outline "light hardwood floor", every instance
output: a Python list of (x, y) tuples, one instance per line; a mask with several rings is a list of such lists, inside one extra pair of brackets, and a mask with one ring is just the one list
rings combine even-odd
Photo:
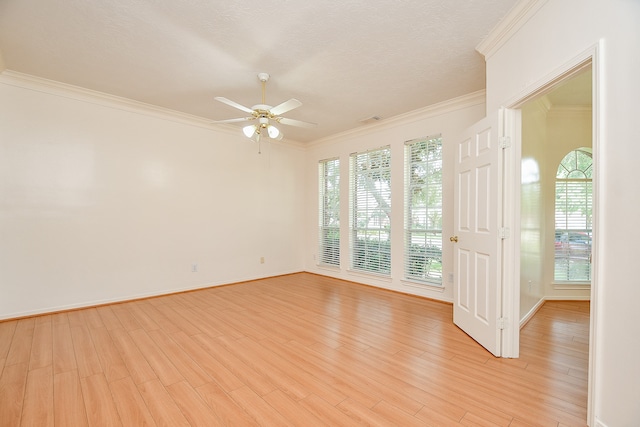
[(145, 425), (184, 426), (266, 426), (367, 425), (410, 426), (584, 426), (586, 417), (589, 302), (547, 302), (522, 330), (520, 359), (496, 359), (453, 325), (451, 305), (305, 273), (301, 273), (211, 289), (0, 323), (0, 426), (141, 426)]

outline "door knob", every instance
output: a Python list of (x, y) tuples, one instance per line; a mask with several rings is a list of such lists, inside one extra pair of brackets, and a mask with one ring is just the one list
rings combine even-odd
[(458, 236), (452, 236), (451, 238), (450, 236), (450, 241), (456, 243), (458, 242)]

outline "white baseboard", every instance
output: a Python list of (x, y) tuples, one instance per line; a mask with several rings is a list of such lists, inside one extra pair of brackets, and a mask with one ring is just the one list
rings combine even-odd
[(0, 314), (0, 321), (17, 319), (61, 312), (90, 308), (110, 304), (123, 303), (137, 300), (169, 295), (179, 293), (206, 289), (214, 287), (230, 285), (250, 281), (298, 273), (302, 270), (294, 270), (290, 271), (276, 272), (267, 276), (243, 276), (210, 282), (184, 287), (180, 287), (164, 289), (159, 289), (154, 291), (134, 294), (119, 295), (112, 298), (89, 300), (71, 304), (43, 307), (37, 309), (25, 311)]
[(542, 306), (546, 300), (546, 298), (542, 297), (532, 308), (520, 321), (520, 328), (524, 327), (529, 320), (531, 320), (531, 319)]

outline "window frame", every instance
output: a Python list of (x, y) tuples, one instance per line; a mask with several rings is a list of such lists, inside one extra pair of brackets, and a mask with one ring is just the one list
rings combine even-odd
[[(443, 287), (442, 251), (443, 247), (442, 231), (443, 225), (443, 143), (441, 134), (438, 134), (406, 141), (404, 148), (405, 152), (404, 219), (404, 253), (403, 280), (439, 287)], [(430, 151), (429, 146), (434, 147), (438, 154), (434, 157), (418, 158), (415, 148)], [(420, 192), (426, 198), (422, 206), (416, 206), (415, 199), (416, 192)], [(423, 169), (423, 174), (419, 180), (413, 172), (418, 168)], [(424, 227), (415, 227), (418, 222), (424, 222)], [(439, 169), (439, 173), (432, 172)]]
[[(349, 203), (350, 257), (350, 270), (356, 272), (391, 277), (391, 271), (391, 149), (389, 145), (374, 149), (350, 154), (349, 161), (350, 199)], [(372, 184), (378, 185), (378, 192), (371, 192)], [(371, 178), (378, 178), (376, 182), (371, 183)], [(378, 206), (373, 206), (374, 201)], [(381, 207), (380, 202), (385, 203)]]
[[(334, 267), (339, 268), (341, 263), (340, 248), (340, 159), (336, 157), (319, 161), (318, 166), (319, 180), (318, 178), (319, 190), (319, 205), (318, 220), (319, 224), (318, 239), (318, 255), (317, 264), (321, 266)], [(333, 198), (334, 203), (331, 202)]]
[[(559, 163), (554, 182), (554, 260), (553, 283), (560, 285), (579, 286), (591, 283), (592, 277), (591, 252), (592, 248), (593, 190), (592, 174), (593, 170), (593, 160), (591, 151), (587, 148), (577, 148), (566, 154)], [(591, 160), (586, 167), (582, 168), (578, 159), (580, 155), (588, 156)], [(581, 215), (570, 215), (570, 211), (576, 206), (582, 204), (583, 211)], [(559, 212), (559, 201), (563, 201), (566, 208)], [(581, 198), (575, 200), (570, 197), (579, 193)], [(570, 161), (576, 164), (570, 168), (565, 164)], [(565, 270), (567, 274), (561, 275), (559, 265)], [(573, 161), (572, 154), (576, 159)]]

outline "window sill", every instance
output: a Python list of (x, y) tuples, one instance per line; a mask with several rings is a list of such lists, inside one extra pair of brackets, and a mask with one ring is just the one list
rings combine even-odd
[(391, 282), (392, 280), (391, 276), (386, 274), (370, 272), (358, 270), (349, 269), (348, 272), (353, 275), (358, 276), (380, 280), (386, 282)]
[(552, 284), (554, 289), (559, 290), (591, 290), (591, 282), (554, 282)]
[(316, 267), (319, 269), (331, 271), (335, 272), (340, 271), (340, 266), (338, 265), (339, 266), (328, 264), (316, 264)]
[(444, 285), (438, 285), (431, 283), (404, 279), (400, 282), (405, 286), (420, 289), (427, 289), (436, 292), (443, 293), (445, 289)]

